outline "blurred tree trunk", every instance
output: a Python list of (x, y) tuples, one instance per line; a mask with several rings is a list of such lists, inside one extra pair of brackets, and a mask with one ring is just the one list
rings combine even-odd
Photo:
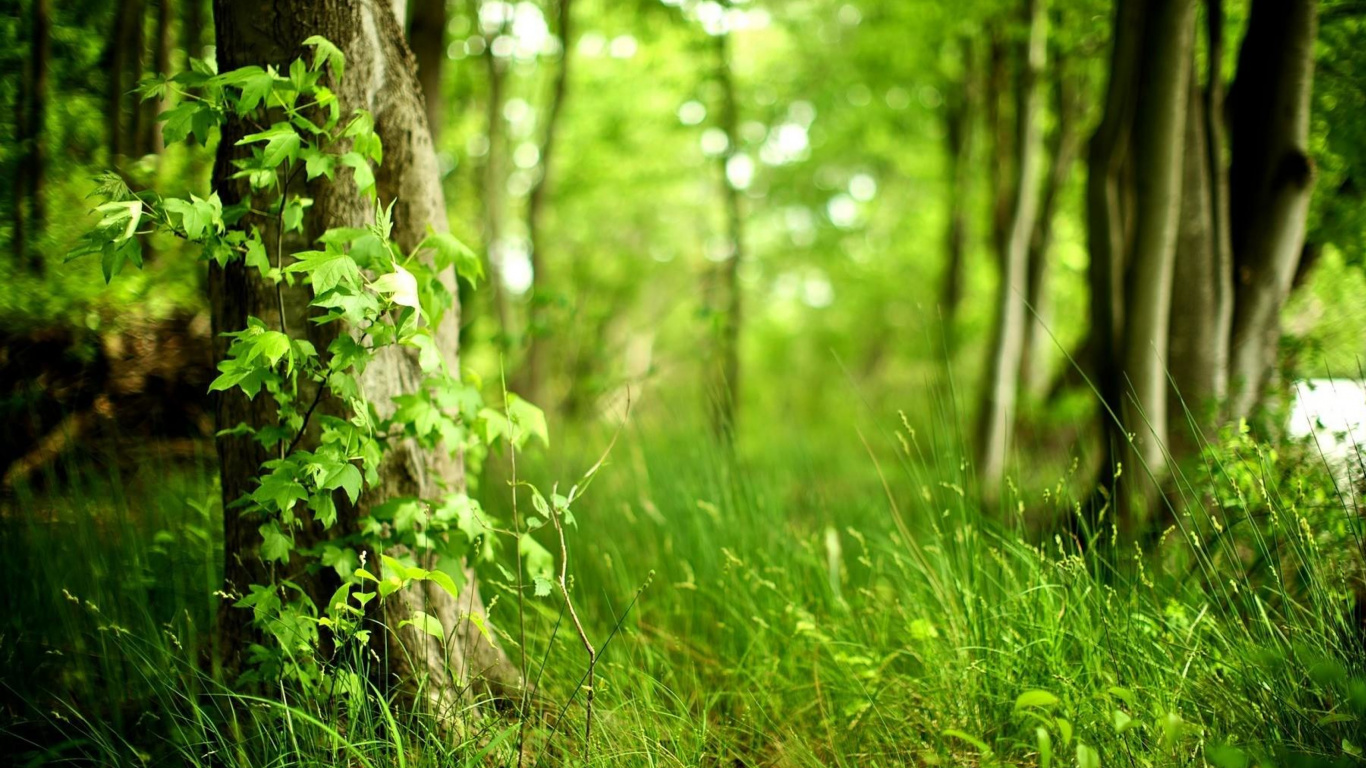
[(507, 189), (507, 182), (504, 166), (503, 110), (505, 100), (506, 62), (494, 54), (494, 41), (505, 32), (504, 23), (490, 34), (485, 34), (486, 46), (483, 54), (487, 75), (486, 134), (487, 142), (483, 179), (485, 226), (485, 240), (490, 269), (489, 286), (501, 336), (500, 345), (505, 350), (511, 339), (511, 326), (506, 288), (502, 280), (506, 246), (504, 235)]
[(989, 503), (996, 496), (1012, 442), (1026, 321), (1025, 295), (1027, 290), (1029, 247), (1039, 203), (1038, 169), (1041, 162), (1041, 130), (1039, 116), (1042, 98), (1041, 80), (1047, 52), (1047, 13), (1045, 0), (1025, 0), (1025, 11), (1029, 32), (1017, 97), (1015, 145), (1019, 151), (1016, 166), (1018, 173), (1011, 186), (1015, 191), (998, 292), (998, 315), (985, 383), (986, 387), (979, 427), (978, 468), (984, 493)]
[(1008, 110), (1003, 108), (1012, 92), (1010, 81), (1010, 51), (1005, 34), (999, 22), (990, 25), (987, 70), (987, 82), (985, 90), (985, 119), (991, 139), (991, 152), (989, 174), (991, 185), (990, 229), (991, 243), (996, 258), (1004, 265), (1008, 245), (1010, 218), (1014, 197), (1015, 170), (1016, 156)]
[(427, 120), (434, 143), (438, 142), (444, 126), (444, 98), (442, 87), (444, 64), (447, 58), (446, 41), (447, 11), (446, 0), (410, 0), (408, 40), (417, 63), (417, 74), (426, 108)]
[(136, 36), (139, 46), (143, 9), (143, 0), (119, 0), (105, 54), (108, 71), (108, 91), (106, 95), (106, 135), (111, 163), (117, 158), (131, 151), (130, 134), (126, 132), (128, 123), (125, 118), (125, 110), (129, 102), (129, 94), (139, 77), (141, 57), (134, 53), (132, 42)]
[[(155, 38), (152, 45), (153, 63), (152, 74), (169, 78), (171, 72), (171, 58), (173, 45), (172, 28), (174, 9), (173, 0), (156, 0), (157, 12), (155, 30)], [(162, 136), (157, 123), (157, 116), (170, 107), (166, 99), (140, 101), (139, 133), (137, 139), (140, 154), (160, 153), (164, 147)]]
[(571, 0), (557, 0), (557, 34), (560, 40), (561, 54), (551, 91), (539, 153), (540, 174), (529, 194), (526, 223), (532, 270), (531, 299), (528, 327), (528, 346), (519, 388), (521, 394), (533, 402), (542, 402), (546, 375), (545, 364), (547, 337), (551, 329), (546, 312), (551, 301), (543, 237), (543, 218), (563, 108), (568, 91), (572, 37)]
[(146, 20), (149, 0), (139, 0), (136, 5), (135, 14), (131, 21), (131, 37), (127, 39), (125, 54), (128, 58), (128, 80), (123, 98), (129, 113), (129, 122), (125, 139), (125, 150), (135, 156), (146, 154), (151, 148), (143, 143), (146, 138), (144, 114), (138, 88), (146, 72), (147, 59)]
[(189, 57), (202, 59), (204, 55), (205, 25), (205, 0), (184, 0), (183, 4), (182, 25), (182, 43)]
[(971, 40), (965, 37), (955, 41), (961, 58), (961, 71), (958, 81), (950, 84), (945, 112), (949, 187), (948, 222), (946, 237), (946, 260), (941, 292), (942, 323), (950, 356), (957, 347), (957, 317), (962, 298), (968, 234), (967, 212), (972, 184), (972, 141), (976, 126), (979, 97), (978, 92), (976, 55)]
[(1047, 394), (1050, 378), (1045, 361), (1050, 357), (1053, 344), (1050, 334), (1051, 308), (1048, 295), (1049, 255), (1053, 238), (1053, 224), (1060, 196), (1066, 188), (1078, 150), (1080, 133), (1077, 128), (1082, 106), (1077, 83), (1070, 77), (1066, 60), (1059, 54), (1054, 57), (1052, 90), (1054, 97), (1054, 125), (1045, 143), (1051, 163), (1043, 185), (1039, 210), (1031, 237), (1028, 260), (1029, 266), (1027, 301), (1029, 309), (1027, 316), (1020, 377), (1023, 392), (1038, 399)]
[[(1226, 395), (1232, 309), (1232, 273), (1226, 235), (1219, 224), (1227, 218), (1219, 214), (1223, 158), (1219, 145), (1218, 117), (1208, 111), (1213, 104), (1217, 110), (1220, 73), (1217, 64), (1209, 69), (1208, 84), (1204, 89), (1193, 65), (1188, 85), (1188, 111), (1184, 134), (1184, 159), (1180, 215), (1173, 286), (1173, 305), (1168, 352), (1172, 402), (1180, 405), (1170, 407), (1167, 416), (1169, 445), (1174, 456), (1187, 455), (1211, 435), (1220, 423), (1219, 407)], [(1210, 62), (1217, 62), (1221, 47), (1211, 37)]]
[[(251, 64), (274, 64), (284, 70), (292, 59), (310, 55), (300, 44), (308, 35), (323, 35), (346, 54), (346, 80), (330, 84), (348, 110), (369, 105), (385, 150), (384, 163), (376, 171), (379, 200), (393, 200), (394, 241), (408, 253), (423, 238), (429, 225), (439, 231), (447, 229), (445, 203), (412, 58), (391, 7), (376, 0), (279, 0), (273, 3), (215, 0), (217, 55), (223, 71)], [(438, 706), (449, 706), (474, 677), (499, 691), (520, 680), (505, 656), (466, 618), (473, 613), (482, 624), (484, 612), (473, 573), (467, 567), (464, 594), (456, 599), (427, 582), (397, 594), (383, 605), (383, 618), (390, 631), (377, 634), (377, 642), (387, 642), (385, 680)], [(227, 592), (240, 592), (253, 583), (269, 583), (258, 553), (259, 536), (252, 521), (237, 513), (233, 503), (252, 488), (264, 454), (251, 437), (221, 435), (218, 440), (224, 505)], [(341, 511), (337, 530), (348, 531), (374, 506), (396, 497), (436, 498), (464, 486), (463, 458), (442, 451), (425, 452), (410, 440), (394, 445), (380, 471), (381, 483), (367, 490), (359, 507)], [(227, 350), (220, 333), (244, 327), (248, 315), (281, 325), (274, 289), (239, 260), (222, 267), (211, 265), (209, 284), (217, 359)], [(366, 225), (373, 217), (373, 204), (361, 197), (348, 177), (294, 185), (288, 192), (314, 198), (303, 225), (309, 242), (330, 227)], [(359, 377), (365, 398), (385, 414), (394, 396), (417, 389), (423, 377), (412, 350), (388, 348)], [(233, 161), (245, 152), (234, 139), (252, 128), (232, 120), (225, 127), (214, 171), (215, 187), (229, 204), (250, 193), (241, 180), (232, 180)], [(237, 392), (221, 394), (217, 404), (219, 427), (269, 422), (265, 397), (254, 402)], [(248, 612), (225, 603), (219, 617), (223, 651), (239, 660), (251, 635)], [(335, 327), (305, 322), (307, 290), (296, 288), (287, 295), (288, 331), (308, 334), (322, 350)], [(452, 369), (458, 370), (458, 306), (435, 328), (437, 344)], [(399, 622), (419, 609), (441, 619), (448, 646), (411, 627), (399, 629)], [(455, 276), (447, 269), (441, 279), (454, 294)], [(323, 400), (321, 411), (335, 413), (340, 405)], [(422, 567), (435, 568), (434, 558), (426, 558)], [(309, 584), (315, 595), (321, 585)]]
[(1229, 95), (1230, 134), (1229, 207), (1236, 296), (1232, 331), (1230, 380), (1230, 417), (1247, 417), (1256, 405), (1276, 361), (1280, 330), (1279, 313), (1288, 295), (1302, 254), (1314, 171), (1308, 153), (1308, 129), (1313, 70), (1313, 48), (1317, 24), (1317, 0), (1254, 0), (1246, 34), (1239, 53), (1237, 76)]
[(715, 353), (710, 365), (711, 381), (708, 387), (714, 433), (727, 442), (734, 438), (740, 389), (739, 341), (742, 318), (742, 298), (738, 274), (745, 255), (743, 218), (740, 191), (731, 181), (728, 171), (732, 160), (739, 154), (738, 110), (732, 69), (730, 32), (724, 32), (713, 37), (716, 59), (716, 79), (720, 87), (719, 127), (727, 137), (726, 149), (719, 156), (720, 188), (724, 209), (728, 255), (718, 266), (710, 284), (710, 308), (715, 321)]
[(1135, 182), (1134, 238), (1127, 277), (1123, 344), (1116, 375), (1121, 376), (1119, 413), (1125, 433), (1124, 473), (1132, 492), (1125, 495), (1125, 502), (1153, 498), (1166, 464), (1167, 358), (1176, 241), (1180, 209), (1185, 124), (1194, 31), (1194, 0), (1158, 0), (1150, 5), (1134, 128)]
[(16, 115), (16, 148), (21, 155), (14, 183), (13, 209), (14, 223), (13, 243), (17, 263), (26, 265), (34, 274), (43, 274), (44, 268), (40, 250), (32, 242), (46, 229), (46, 214), (44, 182), (46, 171), (46, 145), (44, 140), (51, 61), (51, 0), (32, 0), (28, 32), (30, 53), (21, 78)]

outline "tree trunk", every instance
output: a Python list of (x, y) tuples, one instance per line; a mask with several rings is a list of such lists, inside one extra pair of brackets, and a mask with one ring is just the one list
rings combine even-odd
[(1317, 1), (1254, 0), (1247, 30), (1239, 55), (1237, 78), (1229, 96), (1231, 163), (1229, 172), (1231, 240), (1235, 263), (1236, 300), (1232, 331), (1230, 381), (1230, 415), (1235, 418), (1248, 416), (1259, 398), (1275, 362), (1279, 338), (1279, 313), (1290, 289), (1303, 247), (1313, 174), (1307, 141), (1317, 16)]
[(45, 131), (49, 74), (51, 63), (51, 0), (32, 0), (29, 23), (30, 54), (23, 73), (15, 118), (17, 131), (16, 147), (21, 156), (15, 180), (13, 201), (14, 229), (13, 240), (17, 263), (26, 265), (34, 274), (43, 274), (44, 268), (41, 252), (32, 241), (46, 229), (46, 210), (44, 196), (44, 178), (46, 171)]
[[(376, 173), (379, 200), (393, 201), (394, 239), (407, 253), (423, 238), (429, 225), (439, 231), (447, 230), (445, 206), (413, 62), (391, 7), (376, 0), (278, 0), (274, 3), (215, 0), (217, 55), (223, 71), (251, 64), (273, 64), (284, 69), (291, 60), (307, 55), (300, 42), (317, 33), (337, 45), (347, 55), (346, 80), (332, 85), (345, 109), (369, 109), (384, 146), (384, 161)], [(485, 614), (473, 573), (466, 568), (467, 588), (457, 599), (425, 582), (389, 599), (382, 618), (389, 628), (386, 678), (411, 694), (419, 689), (435, 706), (447, 706), (473, 677), (497, 687), (516, 685), (518, 677), (504, 655), (463, 616)], [(222, 436), (218, 439), (224, 503), (227, 589), (231, 592), (262, 581), (266, 571), (258, 556), (259, 538), (251, 522), (234, 513), (230, 504), (250, 489), (264, 455), (251, 437)], [(381, 483), (367, 490), (357, 508), (342, 512), (338, 527), (345, 531), (371, 508), (401, 495), (431, 499), (464, 487), (463, 461), (442, 451), (426, 453), (410, 441), (394, 446), (380, 471)], [(249, 314), (273, 325), (280, 324), (274, 289), (239, 261), (210, 270), (210, 291), (217, 357), (221, 359), (227, 346), (218, 333), (243, 327)], [(292, 189), (314, 198), (303, 225), (310, 242), (328, 228), (365, 226), (373, 218), (373, 204), (360, 196), (348, 176)], [(367, 366), (359, 384), (382, 418), (392, 410), (392, 396), (416, 390), (422, 377), (412, 350), (389, 347)], [(234, 140), (250, 128), (237, 122), (226, 124), (215, 168), (215, 183), (229, 204), (240, 198), (245, 186), (230, 179), (232, 161), (243, 153)], [(237, 391), (221, 394), (217, 406), (219, 427), (269, 422), (265, 397), (254, 403)], [(307, 290), (296, 289), (287, 294), (288, 331), (307, 335), (323, 350), (336, 325), (320, 326), (305, 321)], [(226, 653), (240, 653), (250, 633), (243, 610), (227, 607), (219, 614)], [(457, 370), (458, 307), (448, 312), (435, 332), (437, 344), (452, 369)], [(417, 608), (441, 619), (449, 648), (413, 627), (396, 629)], [(454, 295), (455, 277), (448, 269), (441, 278)], [(324, 401), (321, 409), (334, 412), (338, 405)], [(422, 567), (436, 567), (429, 557)]]
[(444, 103), (442, 90), (443, 68), (447, 58), (446, 41), (447, 12), (446, 0), (411, 0), (408, 41), (417, 62), (417, 73), (426, 109), (427, 120), (434, 144), (438, 141), (444, 125)]
[(991, 25), (988, 53), (987, 83), (985, 98), (985, 118), (991, 138), (991, 159), (990, 172), (991, 186), (990, 233), (993, 252), (998, 260), (1004, 263), (1008, 246), (1010, 219), (1015, 198), (1014, 181), (1016, 152), (1008, 111), (1002, 108), (1010, 92), (1009, 61), (1009, 46), (999, 23)]
[(140, 156), (148, 152), (150, 148), (143, 141), (148, 137), (144, 130), (145, 121), (140, 96), (137, 91), (146, 71), (146, 18), (148, 7), (148, 0), (137, 0), (134, 17), (130, 21), (131, 38), (127, 38), (125, 54), (128, 58), (127, 64), (129, 76), (124, 97), (129, 109), (129, 123), (125, 140), (125, 150), (135, 156)]
[(1162, 0), (1152, 3), (1134, 128), (1135, 144), (1136, 194), (1133, 252), (1127, 278), (1126, 312), (1120, 373), (1122, 380), (1120, 408), (1121, 422), (1129, 436), (1125, 452), (1125, 473), (1131, 491), (1124, 496), (1125, 502), (1153, 498), (1166, 464), (1167, 382), (1166, 368), (1176, 241), (1179, 219), (1184, 145), (1183, 139), (1192, 55), (1194, 16), (1194, 0)]
[(108, 70), (108, 90), (106, 94), (106, 135), (111, 162), (130, 151), (129, 136), (125, 131), (127, 124), (124, 113), (129, 99), (129, 93), (139, 74), (130, 74), (130, 64), (135, 57), (130, 43), (141, 23), (143, 7), (141, 0), (119, 0), (105, 54)]
[[(157, 13), (153, 51), (153, 74), (169, 77), (173, 44), (171, 31), (174, 9), (173, 0), (157, 0)], [(169, 102), (164, 99), (157, 99), (140, 102), (140, 118), (138, 144), (142, 153), (160, 153), (164, 147), (163, 139), (156, 119), (159, 114), (169, 108)]]
[(526, 224), (532, 271), (531, 300), (528, 327), (528, 348), (520, 388), (523, 395), (533, 402), (542, 402), (545, 376), (546, 335), (550, 332), (547, 310), (550, 301), (544, 243), (542, 234), (545, 206), (559, 126), (568, 89), (572, 35), (571, 0), (558, 0), (558, 34), (561, 45), (561, 55), (552, 88), (540, 150), (540, 175), (529, 194)]
[(501, 26), (492, 32), (486, 31), (486, 47), (483, 55), (486, 67), (488, 89), (486, 111), (487, 152), (485, 157), (483, 185), (484, 189), (485, 239), (490, 268), (489, 285), (504, 349), (511, 339), (511, 321), (506, 291), (502, 278), (505, 254), (504, 229), (507, 193), (507, 181), (504, 165), (503, 112), (505, 97), (506, 63), (493, 53), (494, 41), (505, 31)]
[(972, 138), (976, 128), (977, 100), (976, 65), (973, 47), (968, 37), (957, 42), (962, 60), (961, 80), (949, 87), (950, 95), (945, 109), (949, 190), (948, 201), (948, 226), (946, 236), (946, 260), (941, 292), (942, 323), (950, 355), (957, 348), (956, 332), (957, 317), (962, 298), (968, 233), (967, 228), (967, 211), (972, 183)]
[(1039, 211), (1031, 237), (1028, 260), (1029, 270), (1027, 299), (1029, 307), (1020, 376), (1023, 392), (1040, 399), (1047, 393), (1050, 379), (1046, 360), (1051, 357), (1052, 341), (1049, 331), (1051, 308), (1048, 294), (1049, 258), (1053, 233), (1052, 225), (1060, 196), (1066, 188), (1078, 149), (1079, 135), (1076, 124), (1081, 107), (1076, 85), (1068, 75), (1066, 63), (1059, 55), (1053, 64), (1055, 107), (1055, 125), (1046, 143), (1051, 163), (1042, 191)]
[(734, 436), (740, 390), (739, 340), (741, 323), (742, 299), (738, 276), (740, 266), (744, 258), (744, 230), (739, 189), (731, 182), (728, 174), (729, 162), (739, 154), (738, 110), (731, 63), (731, 46), (730, 33), (724, 32), (713, 37), (717, 61), (716, 77), (720, 88), (719, 126), (727, 138), (726, 150), (719, 157), (720, 187), (723, 204), (729, 253), (727, 259), (719, 264), (712, 283), (712, 308), (719, 323), (716, 332), (716, 354), (711, 366), (713, 380), (708, 393), (712, 408), (712, 426), (716, 434), (728, 443)]
[(184, 12), (182, 16), (182, 38), (185, 49), (189, 57), (202, 59), (204, 55), (205, 23), (204, 8), (205, 0), (184, 0), (183, 6)]
[(1029, 243), (1038, 209), (1038, 168), (1040, 164), (1041, 140), (1038, 114), (1042, 97), (1040, 82), (1047, 51), (1047, 16), (1045, 0), (1025, 0), (1025, 11), (1029, 29), (1028, 45), (1018, 95), (1017, 118), (1018, 176), (1012, 185), (1015, 193), (998, 294), (999, 313), (986, 381), (986, 391), (981, 416), (978, 466), (983, 490), (988, 502), (996, 496), (1012, 441), (1026, 320), (1025, 294), (1027, 290)]
[[(1173, 307), (1169, 337), (1168, 366), (1172, 387), (1170, 396), (1184, 407), (1170, 407), (1168, 415), (1168, 438), (1173, 456), (1185, 456), (1213, 435), (1220, 423), (1219, 408), (1227, 392), (1228, 350), (1232, 308), (1231, 264), (1224, 259), (1215, 207), (1219, 203), (1216, 176), (1222, 175), (1222, 154), (1211, 152), (1212, 124), (1206, 112), (1208, 102), (1193, 66), (1188, 87), (1188, 110), (1184, 133), (1184, 157), (1180, 214), (1173, 285)], [(1217, 88), (1218, 67), (1210, 68), (1211, 88)]]

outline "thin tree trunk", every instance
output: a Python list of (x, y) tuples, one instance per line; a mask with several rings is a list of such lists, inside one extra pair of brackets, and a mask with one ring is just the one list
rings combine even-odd
[(991, 138), (991, 160), (990, 171), (991, 187), (990, 232), (993, 251), (998, 261), (1004, 263), (1008, 246), (1011, 212), (1016, 197), (1014, 189), (1016, 150), (1008, 112), (1002, 107), (1011, 91), (1009, 73), (1009, 46), (999, 23), (991, 26), (988, 52), (987, 81), (985, 92), (985, 118)]
[(1045, 363), (1051, 356), (1052, 342), (1049, 332), (1051, 309), (1048, 292), (1050, 265), (1049, 254), (1053, 238), (1053, 223), (1060, 195), (1065, 191), (1078, 149), (1079, 135), (1076, 124), (1081, 105), (1077, 96), (1077, 87), (1068, 74), (1066, 63), (1059, 55), (1052, 68), (1054, 74), (1053, 91), (1055, 98), (1055, 125), (1046, 143), (1051, 164), (1044, 182), (1039, 211), (1031, 237), (1028, 260), (1029, 270), (1027, 299), (1029, 307), (1020, 377), (1024, 392), (1036, 398), (1045, 396), (1050, 381), (1048, 367)]
[(140, 96), (137, 91), (146, 71), (146, 20), (148, 0), (138, 0), (134, 17), (131, 21), (131, 37), (127, 39), (125, 55), (128, 56), (129, 78), (125, 100), (128, 104), (129, 116), (125, 149), (137, 157), (149, 152), (149, 148), (143, 141), (148, 137), (144, 130), (145, 122)]
[(719, 126), (727, 138), (726, 150), (719, 156), (720, 186), (726, 225), (726, 234), (730, 251), (727, 259), (718, 266), (713, 287), (713, 307), (719, 319), (716, 344), (717, 352), (712, 371), (715, 380), (710, 388), (713, 428), (717, 435), (728, 442), (734, 436), (740, 390), (739, 342), (741, 323), (742, 299), (738, 276), (740, 266), (744, 258), (744, 232), (740, 193), (728, 176), (730, 161), (738, 155), (738, 110), (731, 61), (731, 42), (729, 32), (714, 36), (717, 65), (716, 75), (720, 88)]
[(941, 292), (942, 323), (950, 354), (957, 347), (957, 317), (962, 298), (968, 234), (967, 211), (972, 180), (972, 139), (976, 129), (977, 93), (975, 54), (970, 39), (962, 38), (956, 42), (962, 58), (961, 80), (950, 87), (950, 99), (945, 111), (949, 186), (948, 225), (946, 236), (946, 260)]
[(528, 328), (528, 348), (522, 380), (522, 394), (534, 402), (541, 402), (545, 380), (546, 337), (550, 330), (547, 314), (549, 301), (548, 276), (542, 232), (546, 198), (553, 166), (552, 162), (557, 146), (557, 137), (568, 89), (572, 35), (571, 0), (558, 0), (558, 33), (561, 44), (561, 57), (552, 88), (540, 150), (540, 175), (529, 194), (526, 223), (532, 270), (531, 301)]
[[(390, 6), (375, 0), (277, 0), (273, 3), (215, 0), (217, 54), (222, 70), (253, 64), (272, 64), (284, 68), (292, 59), (307, 55), (300, 43), (311, 34), (321, 35), (340, 47), (347, 57), (346, 81), (331, 84), (346, 109), (369, 108), (385, 149), (385, 159), (376, 172), (379, 200), (395, 200), (393, 239), (408, 253), (424, 237), (428, 225), (443, 232), (447, 227), (444, 198), (412, 60)], [(458, 599), (426, 583), (397, 594), (385, 604), (383, 619), (389, 628), (386, 679), (412, 693), (420, 690), (435, 707), (448, 707), (467, 682), (476, 677), (494, 686), (517, 685), (517, 675), (500, 650), (464, 616), (485, 614), (473, 573), (466, 568), (467, 586)], [(252, 438), (224, 435), (218, 441), (224, 499), (227, 590), (240, 591), (265, 577), (254, 524), (234, 513), (230, 504), (250, 488), (264, 456)], [(373, 507), (398, 496), (437, 498), (464, 485), (462, 457), (441, 451), (427, 453), (410, 440), (394, 446), (380, 472), (381, 483), (367, 490), (359, 507), (343, 511), (338, 528), (345, 532)], [(239, 261), (210, 269), (210, 292), (217, 356), (221, 359), (226, 345), (218, 334), (243, 327), (249, 314), (278, 324), (274, 289)], [(373, 217), (372, 203), (361, 197), (348, 177), (293, 188), (314, 198), (303, 225), (309, 241), (333, 226), (365, 226)], [(386, 348), (366, 369), (359, 382), (368, 401), (384, 416), (392, 407), (392, 397), (419, 388), (422, 374), (411, 349)], [(216, 186), (230, 204), (248, 193), (243, 183), (229, 178), (242, 151), (234, 139), (250, 128), (236, 121), (226, 124), (214, 172)], [(268, 422), (264, 397), (254, 404), (239, 393), (223, 393), (217, 404), (219, 426)], [(322, 350), (335, 327), (303, 322), (307, 292), (295, 289), (287, 297), (291, 333), (307, 333)], [(228, 607), (219, 614), (227, 653), (240, 653), (249, 632), (242, 610)], [(439, 348), (452, 368), (458, 370), (458, 307), (448, 312), (435, 332)], [(399, 622), (419, 609), (441, 619), (448, 647), (412, 627), (398, 629)], [(454, 275), (448, 269), (440, 278), (454, 294)], [(424, 567), (435, 568), (432, 556), (418, 556)], [(340, 406), (326, 401), (320, 407), (331, 412)]]
[(132, 50), (129, 43), (135, 35), (135, 28), (140, 24), (142, 16), (142, 4), (140, 0), (119, 0), (105, 54), (108, 67), (108, 90), (106, 94), (106, 135), (111, 162), (129, 151), (128, 135), (125, 130), (127, 124), (124, 114), (132, 84), (138, 74), (129, 75), (129, 66)]
[(506, 63), (493, 54), (493, 43), (504, 31), (500, 28), (493, 34), (486, 35), (487, 44), (483, 55), (486, 67), (488, 89), (486, 111), (486, 127), (487, 149), (484, 167), (484, 194), (485, 238), (490, 268), (490, 291), (504, 347), (511, 341), (511, 321), (506, 290), (502, 278), (505, 254), (504, 228), (507, 192), (507, 182), (504, 167), (503, 110), (505, 98)]
[(35, 275), (45, 272), (40, 251), (32, 241), (45, 230), (46, 222), (44, 176), (46, 172), (45, 133), (49, 71), (51, 64), (51, 0), (32, 0), (28, 29), (30, 52), (21, 80), (15, 119), (17, 131), (16, 146), (21, 158), (14, 181), (13, 220), (14, 228), (13, 241), (17, 263), (26, 265)]
[(184, 0), (183, 6), (184, 12), (182, 16), (182, 38), (184, 47), (189, 57), (202, 59), (204, 55), (205, 23), (204, 9), (205, 5), (204, 0)]
[(1004, 473), (1007, 455), (1012, 442), (1026, 319), (1025, 294), (1027, 290), (1029, 245), (1039, 202), (1038, 168), (1040, 164), (1041, 144), (1039, 113), (1042, 99), (1041, 77), (1045, 63), (1047, 47), (1047, 14), (1045, 0), (1025, 0), (1025, 11), (1029, 27), (1029, 35), (1018, 97), (1017, 117), (1018, 177), (1013, 185), (1016, 193), (1001, 274), (995, 342), (989, 362), (985, 396), (981, 416), (978, 467), (985, 496), (989, 501), (996, 496)]
[(417, 62), (417, 73), (426, 109), (427, 119), (434, 143), (438, 141), (444, 126), (444, 101), (442, 87), (444, 63), (447, 59), (446, 42), (447, 11), (446, 0), (411, 0), (408, 41)]
[(1134, 124), (1137, 195), (1132, 263), (1128, 271), (1124, 339), (1121, 359), (1123, 382), (1120, 412), (1123, 427), (1130, 436), (1125, 450), (1125, 476), (1130, 491), (1121, 500), (1125, 502), (1153, 499), (1166, 464), (1167, 368), (1173, 273), (1180, 209), (1185, 124), (1194, 27), (1194, 0), (1159, 0), (1152, 4), (1151, 23), (1146, 34), (1145, 67)]
[(1233, 321), (1230, 378), (1232, 418), (1248, 416), (1257, 402), (1275, 362), (1279, 338), (1279, 314), (1290, 289), (1303, 248), (1313, 177), (1312, 162), (1308, 155), (1308, 128), (1313, 69), (1313, 47), (1317, 23), (1317, 0), (1255, 0), (1240, 53), (1237, 78), (1229, 97), (1231, 122), (1230, 211), (1232, 247), (1235, 259), (1236, 301)]
[[(153, 74), (168, 77), (171, 73), (170, 62), (173, 44), (171, 33), (174, 10), (173, 0), (157, 0), (156, 36), (153, 42)], [(169, 102), (165, 99), (141, 101), (140, 132), (138, 143), (144, 153), (160, 153), (164, 147), (163, 139), (157, 124), (156, 116), (170, 107)]]

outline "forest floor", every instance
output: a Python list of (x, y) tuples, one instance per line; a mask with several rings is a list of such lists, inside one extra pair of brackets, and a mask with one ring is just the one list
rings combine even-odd
[[(1360, 574), (1358, 514), (1321, 476), (1245, 438), (1236, 438), (1182, 493), (1218, 501), (1216, 516), (1180, 515), (1157, 557), (1141, 557), (1106, 531), (1089, 539), (1041, 533), (1040, 510), (1068, 515), (1087, 488), (1079, 470), (989, 516), (976, 507), (958, 455), (894, 422), (883, 433), (776, 441), (730, 457), (694, 435), (651, 423), (628, 428), (576, 513), (569, 539), (572, 594), (598, 649), (591, 740), (585, 744), (584, 655), (555, 595), (522, 600), (526, 630), (518, 630), (519, 603), (508, 572), (493, 565), (480, 574), (502, 644), (539, 679), (542, 704), (523, 720), (502, 709), (443, 728), (366, 689), (329, 701), (299, 701), (282, 688), (244, 693), (204, 670), (222, 570), (212, 448), (128, 467), (96, 454), (49, 475), (47, 491), (18, 491), (6, 502), (0, 558), (7, 607), (0, 614), (1, 750), (24, 764), (193, 765), (526, 765), (756, 766), (1031, 765), (1358, 765), (1366, 742), (1366, 662), (1349, 595)], [(570, 485), (612, 439), (595, 430), (558, 439), (549, 457), (519, 459), (520, 480)], [(476, 491), (495, 516), (507, 506), (506, 471), (493, 456)]]

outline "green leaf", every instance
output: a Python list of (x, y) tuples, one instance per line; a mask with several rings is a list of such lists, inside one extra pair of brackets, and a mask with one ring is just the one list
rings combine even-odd
[(312, 68), (316, 70), (320, 67), (322, 62), (326, 60), (335, 80), (339, 81), (343, 79), (345, 68), (345, 55), (339, 48), (322, 36), (314, 35), (303, 40), (303, 45), (315, 48), (314, 58)]
[(534, 596), (539, 597), (545, 597), (550, 595), (552, 590), (552, 583), (549, 579), (542, 577), (533, 578), (534, 592)]
[(526, 571), (533, 579), (538, 578), (548, 579), (553, 568), (553, 557), (549, 551), (538, 542), (529, 534), (523, 534), (519, 539), (518, 550), (524, 562)]
[(1042, 708), (1046, 709), (1055, 706), (1059, 703), (1059, 699), (1053, 694), (1047, 691), (1041, 690), (1030, 690), (1020, 695), (1017, 699), (1014, 705), (1014, 710), (1018, 711), (1022, 709), (1033, 708)]
[(243, 137), (237, 144), (241, 145), (265, 141), (266, 145), (262, 155), (262, 163), (267, 167), (272, 168), (287, 160), (297, 159), (301, 145), (301, 139), (292, 125), (286, 122), (278, 122), (267, 130)]
[(375, 194), (375, 176), (367, 160), (356, 152), (347, 152), (340, 157), (341, 164), (352, 168), (354, 172), (354, 180), (359, 192), (363, 195), (373, 198)]
[(977, 748), (984, 757), (988, 757), (992, 755), (993, 751), (984, 741), (965, 732), (957, 729), (947, 729), (942, 732), (944, 736), (951, 737), (965, 742)]
[(1077, 768), (1100, 768), (1101, 763), (1099, 753), (1093, 748), (1083, 743), (1078, 742), (1076, 752)]
[(438, 272), (454, 265), (458, 277), (465, 279), (472, 287), (485, 277), (483, 262), (476, 253), (453, 235), (449, 233), (430, 232), (417, 246), (418, 251), (429, 249), (434, 251), (433, 265)]
[(321, 295), (341, 285), (354, 288), (358, 286), (360, 277), (360, 268), (346, 253), (330, 247), (323, 251), (306, 251), (295, 254), (297, 261), (286, 268), (286, 272), (307, 274), (311, 279), (315, 295)]
[(399, 627), (412, 626), (431, 636), (444, 641), (444, 630), (439, 620), (432, 616), (422, 611), (413, 611), (413, 619), (408, 619), (400, 622)]
[(343, 463), (331, 472), (320, 487), (325, 490), (334, 490), (338, 488), (343, 490), (352, 504), (356, 503), (361, 489), (362, 479), (359, 469), (351, 463)]
[(459, 590), (453, 578), (446, 572), (439, 570), (434, 570), (428, 574), (427, 579), (435, 583), (450, 594), (454, 598), (459, 597)]
[(289, 562), (289, 554), (294, 547), (293, 539), (282, 533), (277, 523), (273, 521), (262, 525), (258, 530), (263, 539), (260, 551), (262, 559), (269, 561)]

